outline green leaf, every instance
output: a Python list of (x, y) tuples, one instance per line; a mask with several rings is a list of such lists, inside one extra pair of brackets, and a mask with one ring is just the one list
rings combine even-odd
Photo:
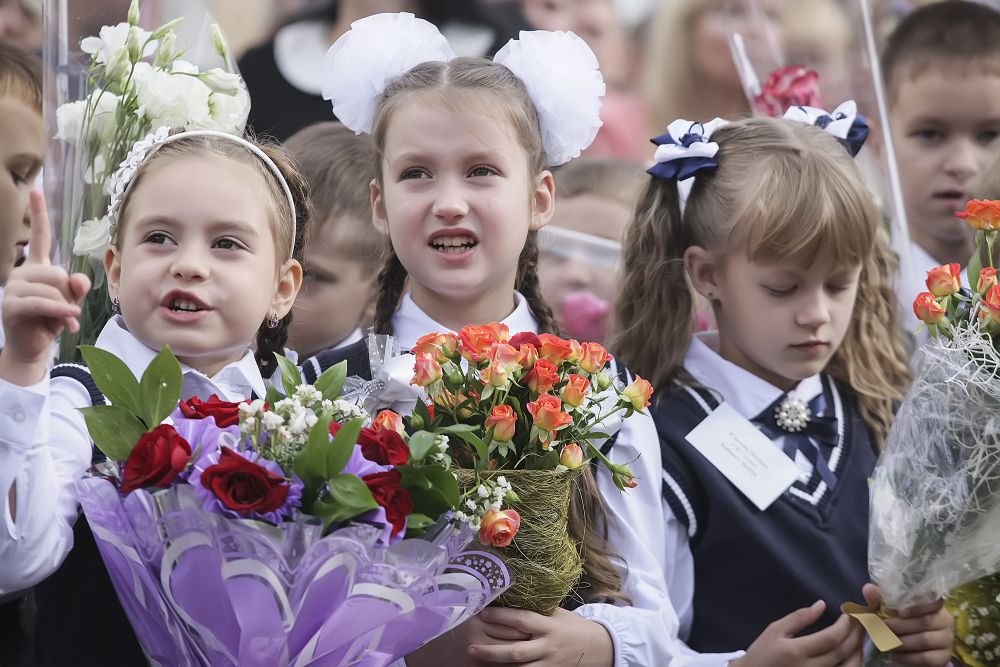
[[(140, 404), (140, 384), (126, 364), (112, 353), (93, 346), (83, 345), (78, 348), (97, 386), (112, 404), (125, 410), (138, 419), (142, 419), (142, 412)], [(151, 428), (157, 424), (150, 424)]]
[(421, 513), (412, 513), (407, 518), (407, 527), (406, 538), (418, 537), (424, 533), (427, 529), (436, 524), (435, 520)]
[(333, 401), (339, 397), (345, 381), (347, 373), (347, 362), (345, 360), (325, 370), (317, 379), (314, 386), (320, 391), (325, 399)]
[(456, 431), (451, 433), (463, 440), (475, 449), (478, 460), (478, 464), (485, 465), (488, 456), (486, 443), (471, 431)]
[(457, 434), (464, 433), (473, 433), (479, 429), (479, 426), (468, 424), (451, 424), (453, 425), (443, 426), (436, 430), (440, 432)]
[(415, 462), (422, 462), (431, 450), (435, 448), (435, 434), (427, 431), (418, 431), (410, 436), (408, 444), (410, 451), (411, 460)]
[(480, 397), (480, 401), (486, 401), (494, 394), (494, 389), (493, 385), (486, 384), (482, 392)]
[(269, 385), (265, 394), (264, 401), (272, 408), (276, 403), (284, 398), (284, 397), (275, 385)]
[(295, 393), (297, 387), (303, 383), (299, 369), (294, 363), (282, 355), (274, 353), (281, 371), (281, 376), (283, 388), (286, 395), (291, 395)]
[(970, 259), (967, 269), (967, 276), (969, 283), (970, 290), (976, 290), (981, 272), (983, 267), (982, 258), (982, 242), (985, 238), (985, 234), (981, 231), (976, 232), (976, 244), (975, 249)]
[(364, 419), (356, 419), (343, 424), (331, 443), (326, 446), (325, 463), (325, 477), (333, 477), (341, 472), (350, 458), (364, 423)]
[(410, 492), (414, 505), (415, 511), (431, 516), (437, 516), (444, 512), (457, 507), (460, 499), (458, 483), (450, 472), (438, 466), (417, 466), (407, 465), (397, 467), (402, 476), (401, 485)]
[(302, 480), (304, 485), (303, 494), (303, 508), (307, 513), (312, 511), (313, 505), (323, 484), (327, 478), (326, 469), (326, 458), (329, 445), (329, 419), (321, 417), (310, 433), (310, 436), (305, 446), (296, 457), (293, 464), (293, 470)]
[(136, 443), (146, 431), (145, 425), (134, 415), (125, 408), (115, 405), (86, 407), (81, 410), (84, 416), (89, 433), (95, 444), (110, 460), (123, 461), (127, 459)]
[(427, 407), (423, 400), (416, 400), (412, 414), (417, 416), (423, 420), (424, 425), (429, 427), (432, 421)]
[(182, 373), (180, 363), (166, 345), (154, 358), (143, 374), (140, 384), (143, 411), (142, 417), (149, 428), (153, 428), (169, 415), (177, 408), (180, 397), (182, 382)]
[(329, 502), (325, 499), (316, 502), (314, 508), (314, 514), (324, 519), (324, 526), (350, 519), (370, 510), (376, 509), (378, 505), (364, 481), (355, 475), (345, 474), (335, 476), (328, 480)]

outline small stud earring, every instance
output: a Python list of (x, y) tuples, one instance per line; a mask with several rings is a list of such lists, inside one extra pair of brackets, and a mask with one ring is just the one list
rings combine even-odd
[(269, 329), (276, 329), (279, 325), (279, 319), (277, 315), (276, 311), (272, 311), (271, 317), (269, 318), (268, 325)]
[(120, 315), (121, 311), (119, 302), (119, 298), (117, 296), (112, 299), (112, 313), (115, 315)]

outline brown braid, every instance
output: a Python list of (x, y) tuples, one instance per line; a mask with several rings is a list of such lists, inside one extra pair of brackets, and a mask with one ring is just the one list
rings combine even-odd
[(533, 230), (528, 232), (525, 244), (519, 257), (515, 288), (525, 297), (531, 310), (538, 322), (539, 332), (543, 332), (558, 335), (559, 331), (554, 313), (542, 295), (537, 273), (538, 256), (537, 231)]
[(378, 276), (376, 309), (373, 320), (373, 327), (376, 334), (385, 335), (393, 335), (392, 318), (398, 306), (404, 291), (408, 274), (405, 268), (400, 261), (389, 242), (386, 254), (386, 260)]

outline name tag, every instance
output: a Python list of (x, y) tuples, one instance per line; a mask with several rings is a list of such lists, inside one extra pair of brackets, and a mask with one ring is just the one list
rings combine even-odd
[(801, 473), (798, 466), (780, 449), (748, 420), (724, 402), (687, 435), (687, 440), (741, 492), (763, 512), (792, 485)]

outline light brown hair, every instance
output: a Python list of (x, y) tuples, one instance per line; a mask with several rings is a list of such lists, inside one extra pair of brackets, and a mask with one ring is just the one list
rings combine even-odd
[[(285, 151), (277, 145), (248, 138), (274, 162), (289, 186), (295, 207), (295, 239), (292, 238), (292, 222), (288, 199), (275, 174), (257, 155), (238, 142), (220, 137), (204, 136), (193, 136), (173, 140), (160, 146), (141, 165), (133, 178), (131, 186), (120, 206), (119, 218), (121, 222), (112, 232), (111, 244), (118, 248), (127, 226), (129, 194), (135, 191), (141, 180), (159, 165), (187, 158), (214, 155), (229, 159), (254, 169), (265, 182), (274, 239), (276, 263), (280, 266), (289, 256), (303, 263), (302, 252), (311, 214), (308, 185)], [(275, 328), (270, 328), (266, 320), (261, 323), (256, 337), (257, 347), (255, 356), (263, 377), (268, 377), (278, 368), (274, 352), (282, 352), (292, 318), (291, 309)]]
[[(896, 296), (890, 280), (895, 264), (881, 225), (880, 211), (846, 148), (824, 132), (806, 124), (781, 119), (752, 118), (717, 129), (711, 139), (719, 144), (717, 171), (698, 173), (682, 215), (675, 181), (651, 177), (640, 200), (632, 226), (627, 230), (624, 250), (625, 264), (614, 315), (619, 328), (613, 348), (620, 359), (662, 391), (676, 379), (688, 380), (682, 366), (694, 331), (694, 299), (683, 265), (684, 252), (692, 245), (725, 252), (744, 252), (753, 261), (793, 258), (808, 264), (820, 253), (829, 254), (837, 265), (862, 265), (857, 300), (846, 336), (824, 371), (857, 394), (860, 410), (877, 443), (883, 442), (892, 420), (894, 403), (900, 400), (910, 378), (906, 351), (897, 321)], [(660, 337), (655, 345), (649, 338), (654, 331)]]
[(314, 242), (325, 228), (332, 225), (339, 225), (338, 235), (339, 249), (343, 254), (359, 261), (367, 272), (372, 272), (381, 265), (385, 242), (383, 236), (376, 231), (371, 222), (370, 184), (374, 176), (374, 160), (370, 137), (358, 135), (341, 124), (333, 121), (314, 124), (295, 133), (283, 143), (283, 147), (292, 155), (300, 172), (308, 183), (315, 217), (310, 227), (307, 243)]
[(645, 181), (645, 174), (641, 166), (633, 161), (618, 158), (598, 157), (582, 157), (556, 169), (553, 174), (557, 199), (572, 197), (588, 194), (619, 203), (630, 208), (634, 207), (636, 199)]
[(949, 0), (923, 6), (910, 13), (896, 27), (888, 39), (882, 58), (882, 71), (887, 92), (892, 103), (904, 78), (912, 78), (931, 68), (946, 67), (950, 70), (984, 72), (1000, 77), (1000, 12), (982, 3), (959, 0)]
[[(508, 68), (483, 58), (458, 57), (448, 62), (429, 62), (418, 65), (390, 83), (379, 98), (372, 133), (377, 162), (375, 179), (382, 185), (382, 161), (388, 127), (396, 110), (405, 104), (426, 102), (432, 94), (433, 100), (457, 109), (466, 108), (470, 101), (469, 95), (486, 96), (493, 107), (505, 114), (515, 136), (527, 154), (529, 173), (536, 176), (546, 168), (546, 162), (537, 112), (522, 82)], [(607, 520), (602, 498), (589, 467), (579, 478), (579, 493), (574, 493), (568, 518), (570, 535), (577, 541), (584, 563), (584, 598), (589, 599), (600, 597), (620, 599), (621, 576), (610, 560), (615, 556), (607, 543)], [(538, 322), (540, 332), (558, 333), (554, 315), (542, 296), (537, 275), (538, 248), (536, 231), (530, 231), (520, 256), (515, 287), (525, 298)], [(374, 328), (377, 333), (392, 333), (391, 321), (404, 291), (407, 273), (390, 244), (385, 265), (379, 276)]]
[(10, 96), (19, 99), (36, 111), (42, 114), (42, 63), (36, 56), (24, 52), (0, 40), (0, 97)]

